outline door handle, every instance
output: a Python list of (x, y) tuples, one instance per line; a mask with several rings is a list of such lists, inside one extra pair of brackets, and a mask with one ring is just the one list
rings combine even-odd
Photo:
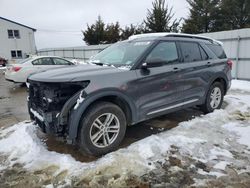
[(180, 72), (178, 71), (182, 70), (177, 67), (173, 68), (174, 73), (175, 72)]

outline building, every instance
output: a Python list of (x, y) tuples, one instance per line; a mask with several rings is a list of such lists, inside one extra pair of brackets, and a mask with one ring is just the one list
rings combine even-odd
[(34, 35), (35, 29), (19, 23), (13, 21), (2, 17), (0, 17), (0, 57), (13, 61), (20, 59), (26, 58), (28, 54), (35, 54), (36, 52), (36, 48)]

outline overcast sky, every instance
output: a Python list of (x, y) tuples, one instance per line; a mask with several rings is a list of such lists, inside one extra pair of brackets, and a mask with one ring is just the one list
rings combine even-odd
[[(106, 24), (118, 21), (122, 27), (132, 24), (139, 24), (146, 17), (147, 9), (152, 7), (152, 0), (0, 0), (0, 16), (23, 24), (37, 29), (35, 34), (37, 49), (53, 47), (68, 47), (85, 45), (82, 39), (83, 37), (81, 30), (85, 29), (87, 23), (93, 24), (100, 14)], [(186, 17), (188, 14), (188, 6), (186, 0), (168, 0), (170, 6), (173, 6), (176, 18)]]

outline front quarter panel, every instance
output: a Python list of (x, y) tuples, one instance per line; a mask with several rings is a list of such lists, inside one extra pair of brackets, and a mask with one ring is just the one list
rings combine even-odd
[[(92, 79), (91, 79), (90, 83), (87, 88), (84, 89), (84, 100), (76, 109), (72, 108), (68, 121), (69, 133), (69, 139), (74, 140), (77, 136), (78, 129), (82, 116), (88, 107), (94, 102), (102, 97), (113, 96), (120, 98), (128, 104), (132, 113), (132, 122), (136, 122), (138, 117), (137, 115), (137, 111), (138, 95), (137, 97), (138, 90), (136, 82), (137, 79), (136, 72), (132, 70), (128, 71), (124, 71), (110, 75), (105, 75), (105, 79), (101, 76), (96, 76)], [(79, 96), (80, 94), (82, 92), (79, 92)]]

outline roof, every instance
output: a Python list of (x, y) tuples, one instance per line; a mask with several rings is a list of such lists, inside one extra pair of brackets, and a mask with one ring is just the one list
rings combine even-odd
[(164, 32), (161, 32), (157, 33), (152, 33), (140, 34), (134, 35), (130, 37), (129, 36), (129, 40), (139, 39), (143, 38), (154, 37), (183, 37), (199, 39), (207, 40), (219, 43), (220, 45), (221, 43), (221, 42), (208, 37), (196, 35), (181, 33), (172, 33)]
[(36, 29), (30, 27), (16, 22), (2, 17), (0, 17), (0, 19), (13, 23), (27, 28), (32, 29), (35, 33)]

